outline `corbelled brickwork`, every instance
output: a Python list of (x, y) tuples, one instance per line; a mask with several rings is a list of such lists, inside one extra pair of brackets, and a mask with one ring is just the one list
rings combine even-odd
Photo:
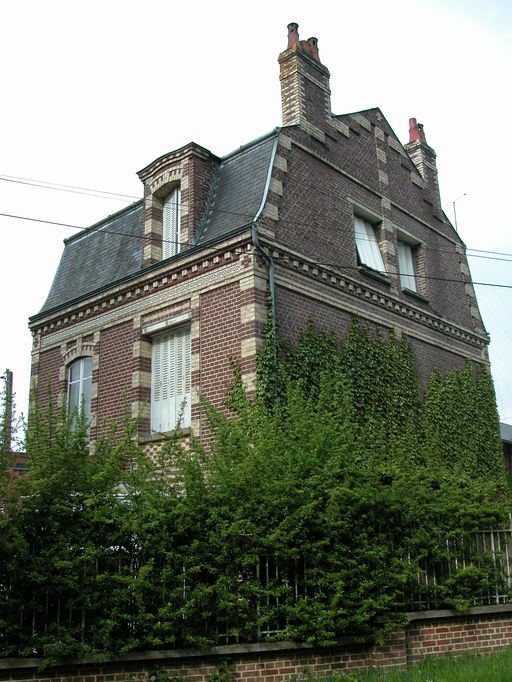
[(335, 646), (324, 648), (290, 642), (221, 646), (202, 651), (198, 649), (143, 652), (125, 655), (109, 662), (76, 661), (40, 672), (36, 669), (41, 661), (34, 659), (0, 659), (0, 680), (14, 680), (22, 682), (148, 682), (152, 680), (177, 679), (186, 682), (205, 682), (222, 667), (229, 670), (234, 680), (242, 682), (286, 682), (291, 679), (303, 679), (309, 675), (316, 678), (327, 678), (334, 674), (347, 674), (358, 671), (378, 668), (384, 670), (403, 669), (430, 656), (473, 654), (489, 654), (512, 646), (512, 608), (509, 604), (496, 607), (476, 607), (464, 615), (446, 611), (410, 614), (410, 624), (405, 628), (389, 633), (382, 645), (376, 646), (360, 641), (356, 643), (348, 639)]

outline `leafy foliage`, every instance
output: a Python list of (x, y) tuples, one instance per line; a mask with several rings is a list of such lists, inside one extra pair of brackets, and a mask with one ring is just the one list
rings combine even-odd
[[(446, 538), (453, 538), (450, 552), (467, 532), (501, 523), (509, 505), (503, 476), (492, 384), (487, 371), (469, 366), (461, 373), (434, 374), (424, 398), (420, 394), (407, 341), (372, 334), (355, 323), (341, 348), (335, 336), (308, 328), (296, 346), (281, 347), (270, 334), (258, 364), (258, 396), (249, 398), (236, 371), (228, 401), (231, 415), (202, 404), (211, 437), (208, 444), (184, 439), (179, 432), (167, 440), (158, 457), (149, 458), (136, 446), (135, 425), (128, 418), (90, 448), (86, 424), (75, 416), (72, 423), (63, 407), (32, 415), (26, 446), (31, 458), (31, 475), (1, 486), (3, 512), (0, 516), (0, 656), (41, 654), (49, 664), (64, 656), (95, 653), (105, 655), (143, 648), (197, 646), (283, 637), (329, 645), (343, 635), (378, 635), (385, 615), (389, 626), (399, 622), (412, 578), (446, 561)], [(440, 578), (425, 596), (440, 606), (467, 606), (475, 594), (490, 583), (493, 567), (484, 562)]]

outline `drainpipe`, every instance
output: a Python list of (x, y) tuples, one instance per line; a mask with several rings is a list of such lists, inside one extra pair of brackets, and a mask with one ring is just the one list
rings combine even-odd
[[(251, 231), (252, 241), (256, 250), (261, 256), (267, 269), (269, 286), (271, 313), (271, 320), (273, 331), (273, 348), (275, 368), (277, 364), (277, 354), (278, 356), (276, 329), (276, 305), (275, 282), (275, 270), (273, 261), (271, 257), (263, 247), (259, 241), (257, 228), (258, 220), (264, 208), (268, 195), (272, 171), (278, 143), (278, 135), (276, 135), (273, 146), (265, 185), (261, 202), (251, 226)], [(275, 370), (275, 379), (274, 394), (277, 399), (278, 389), (277, 373)]]

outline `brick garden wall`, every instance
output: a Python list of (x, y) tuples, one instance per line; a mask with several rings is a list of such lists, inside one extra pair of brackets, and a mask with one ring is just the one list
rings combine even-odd
[(284, 682), (293, 678), (302, 680), (306, 674), (325, 679), (333, 674), (345, 674), (370, 668), (394, 669), (404, 668), (429, 656), (472, 654), (489, 654), (512, 646), (512, 604), (494, 607), (476, 607), (463, 614), (447, 611), (409, 613), (410, 623), (406, 628), (395, 631), (388, 636), (382, 646), (352, 642), (348, 639), (333, 647), (321, 648), (290, 642), (222, 646), (202, 651), (197, 649), (143, 652), (128, 654), (113, 660), (100, 663), (92, 661), (71, 661), (66, 664), (38, 673), (39, 659), (0, 659), (0, 680), (12, 680), (34, 682), (149, 682), (152, 674), (157, 673), (157, 679), (177, 679), (193, 682), (207, 682), (208, 678), (227, 662), (235, 680), (242, 682)]

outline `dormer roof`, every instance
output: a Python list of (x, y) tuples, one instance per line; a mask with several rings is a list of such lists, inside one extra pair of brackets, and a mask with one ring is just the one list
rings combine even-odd
[[(63, 253), (48, 296), (40, 311), (31, 320), (88, 297), (105, 289), (119, 285), (122, 281), (143, 273), (144, 217), (144, 206), (141, 200), (65, 240)], [(278, 129), (242, 147), (219, 160), (218, 168), (213, 178), (203, 222), (198, 228), (194, 241), (169, 260), (177, 260), (188, 252), (220, 240), (248, 226), (256, 219), (262, 203), (278, 132)], [(144, 173), (158, 164), (158, 159), (138, 173)], [(200, 149), (209, 154), (204, 148), (193, 143), (187, 147)]]

